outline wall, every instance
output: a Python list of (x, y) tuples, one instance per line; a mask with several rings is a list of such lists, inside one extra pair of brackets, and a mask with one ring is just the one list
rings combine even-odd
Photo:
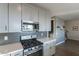
[[(68, 39), (79, 40), (79, 20), (68, 20), (66, 21), (65, 22), (66, 29), (68, 32), (67, 31)], [(78, 26), (78, 30), (73, 30), (74, 25), (75, 26)]]
[[(53, 35), (55, 40), (56, 38), (56, 44), (57, 44), (65, 40), (65, 35), (63, 34), (65, 34), (63, 26), (64, 26), (64, 20), (60, 19), (59, 17), (55, 17), (54, 22), (54, 32)], [(59, 27), (61, 28), (56, 28)]]
[[(18, 33), (20, 32), (16, 33), (0, 33), (0, 45), (11, 44), (9, 43), (19, 42), (20, 40), (20, 36), (21, 36), (25, 35), (23, 36), (28, 35), (35, 35), (36, 33), (37, 37), (38, 38), (42, 38), (47, 37), (47, 32), (43, 31), (44, 32), (26, 32)], [(8, 40), (4, 40), (4, 36), (8, 36)], [(43, 33), (43, 35), (40, 34)]]

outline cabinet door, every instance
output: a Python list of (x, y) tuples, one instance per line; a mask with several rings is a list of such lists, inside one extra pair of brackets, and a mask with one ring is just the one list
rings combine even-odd
[(31, 20), (31, 16), (32, 8), (27, 4), (22, 4), (22, 20), (31, 21), (33, 20)]
[(8, 4), (6, 3), (0, 3), (0, 33), (7, 32), (8, 32)]
[(54, 55), (55, 53), (55, 46), (51, 47), (50, 48), (50, 56)]
[(9, 32), (20, 32), (21, 30), (21, 4), (16, 3), (12, 3), (10, 4), (9, 5)]
[(46, 18), (45, 16), (46, 20), (46, 31), (51, 31), (51, 17), (49, 12), (47, 10), (46, 13)]
[(5, 54), (1, 55), (3, 56), (11, 56), (11, 54), (9, 53)]
[(51, 41), (50, 44), (50, 56), (54, 55), (55, 53), (55, 47), (56, 49), (55, 44), (56, 42), (55, 41)]
[(23, 49), (19, 50), (17, 50), (13, 52), (11, 52), (11, 56), (23, 56)]
[(32, 15), (31, 18), (33, 22), (39, 22), (38, 19), (38, 8), (34, 6), (32, 6), (31, 12), (32, 10), (31, 15)]
[(46, 31), (45, 24), (46, 24), (45, 17), (45, 10), (44, 10), (40, 8), (39, 9), (39, 31)]
[(47, 43), (45, 45), (44, 43), (43, 55), (46, 56), (50, 56), (50, 45), (51, 44)]

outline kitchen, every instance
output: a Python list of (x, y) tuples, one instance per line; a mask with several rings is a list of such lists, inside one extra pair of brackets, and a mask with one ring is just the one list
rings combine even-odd
[[(53, 56), (55, 53), (56, 42), (55, 35), (55, 31), (56, 33), (55, 29), (52, 28), (56, 26), (57, 25), (52, 26), (54, 25), (51, 26), (51, 20), (52, 22), (51, 15), (50, 11), (35, 4), (19, 3), (0, 3), (0, 55), (3, 56)], [(52, 29), (54, 30), (51, 30)]]
[(79, 56), (79, 35), (78, 37), (79, 33), (79, 3), (56, 3), (52, 2), (50, 3), (46, 2), (48, 3), (22, 3), (22, 0), (19, 4), (19, 2), (17, 3), (13, 2), (15, 3), (8, 3), (10, 2), (4, 3), (0, 3), (0, 56)]

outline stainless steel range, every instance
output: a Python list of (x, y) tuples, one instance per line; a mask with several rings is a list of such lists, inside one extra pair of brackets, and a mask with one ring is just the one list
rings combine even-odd
[(40, 42), (35, 39), (37, 38), (30, 35), (28, 36), (21, 36), (21, 40), (20, 40), (22, 45), (24, 49), (23, 51), (23, 55), (26, 56), (26, 55), (29, 56), (42, 56), (43, 54), (43, 50), (42, 52), (43, 48), (43, 43)]

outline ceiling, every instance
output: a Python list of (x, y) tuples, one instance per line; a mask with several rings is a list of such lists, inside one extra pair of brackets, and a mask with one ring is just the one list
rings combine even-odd
[(79, 3), (36, 3), (36, 5), (44, 8), (49, 10), (51, 12), (51, 16), (57, 16), (65, 20), (72, 20), (79, 19)]

